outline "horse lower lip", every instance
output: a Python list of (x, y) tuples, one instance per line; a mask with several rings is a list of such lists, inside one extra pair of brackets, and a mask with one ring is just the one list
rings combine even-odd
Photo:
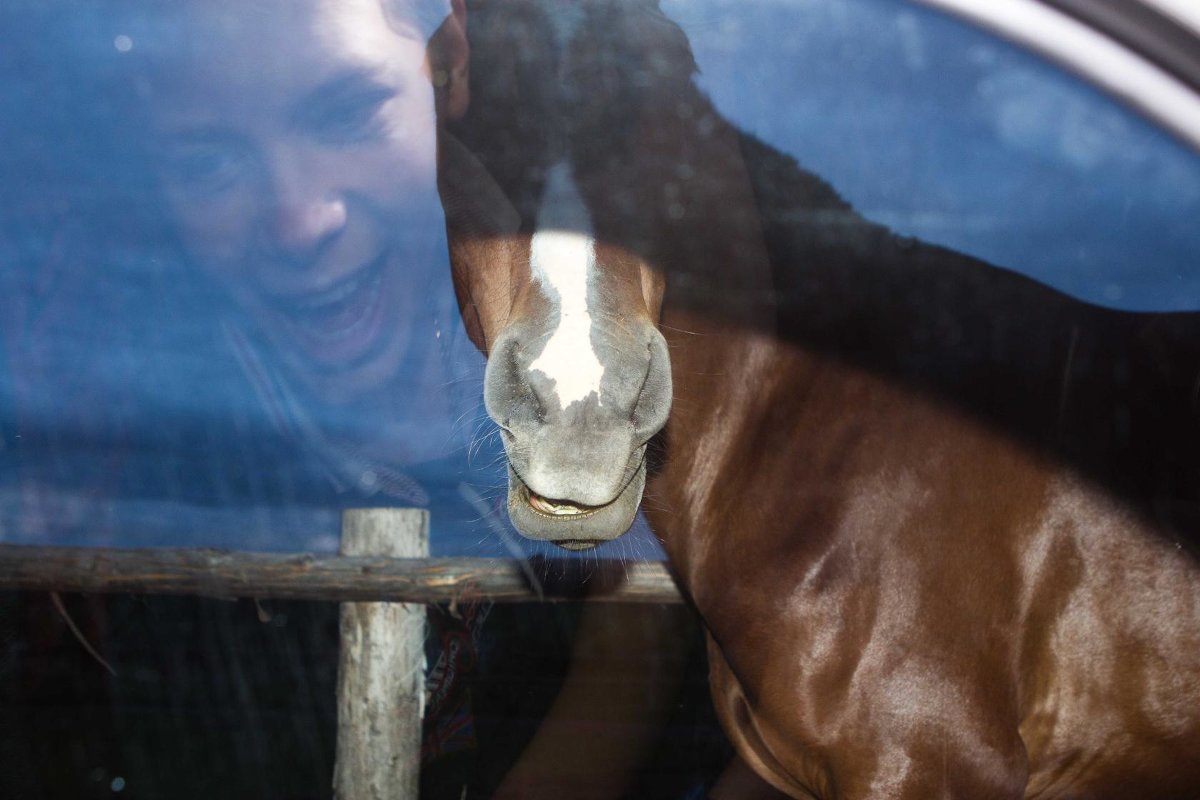
[(586, 540), (564, 540), (554, 543), (564, 549), (574, 551), (578, 551), (594, 549), (598, 546), (598, 542)]

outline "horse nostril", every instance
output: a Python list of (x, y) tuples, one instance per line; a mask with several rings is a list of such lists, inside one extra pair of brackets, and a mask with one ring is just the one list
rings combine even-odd
[(488, 363), (484, 386), (485, 405), (490, 416), (501, 428), (511, 430), (515, 427), (545, 424), (550, 413), (544, 398), (551, 393), (547, 380), (536, 371), (529, 371), (522, 345), (515, 332), (509, 332), (498, 339)]

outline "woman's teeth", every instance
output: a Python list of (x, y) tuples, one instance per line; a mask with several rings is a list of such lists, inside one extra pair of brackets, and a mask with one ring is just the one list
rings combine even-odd
[(383, 273), (381, 269), (374, 268), (358, 274), (348, 280), (317, 294), (307, 296), (292, 305), (289, 315), (307, 334), (330, 344), (341, 342), (354, 336), (371, 321), (380, 301), (380, 287)]
[(323, 292), (303, 298), (295, 305), (301, 311), (316, 310), (340, 302), (358, 290), (371, 276), (366, 274), (359, 274), (349, 280), (336, 285)]

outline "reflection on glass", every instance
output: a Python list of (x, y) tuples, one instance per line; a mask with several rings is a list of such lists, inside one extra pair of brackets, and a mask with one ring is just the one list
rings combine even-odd
[(663, 7), (687, 32), (700, 69), (697, 79), (727, 117), (825, 178), (864, 215), (905, 234), (944, 245), (1031, 276), (1088, 301), (1112, 307), (1145, 310), (1188, 310), (1200, 307), (1200, 280), (1194, 270), (1195, 232), (1190, 222), (1200, 211), (1200, 165), (1195, 153), (1111, 98), (1021, 49), (918, 4), (891, 0), (849, 0), (845, 3), (772, 1), (753, 3), (664, 1)]
[[(503, 468), (496, 438), (478, 423), (483, 358), (464, 337), (448, 271), (443, 211), (438, 197), (434, 36), (449, 10), (448, 2), (313, 2), (247, 11), (236, 4), (185, 3), (155, 8), (121, 2), (102, 11), (71, 3), (13, 15), (27, 29), (22, 57), (45, 66), (31, 81), (10, 73), (5, 80), (28, 115), (15, 132), (35, 161), (10, 165), (23, 188), (5, 203), (19, 232), (7, 254), (19, 266), (6, 319), (13, 434), (5, 440), (20, 462), (0, 497), (7, 538), (18, 541), (229, 546), (253, 549), (335, 549), (339, 507), (368, 504), (432, 507), (434, 553), (527, 555), (497, 507)], [(644, 531), (642, 543), (622, 548), (622, 554), (654, 555)], [(63, 101), (49, 114), (38, 105), (48, 90)]]
[[(440, 164), (438, 125), (449, 64), (429, 56), (448, 4), (369, 0), (295, 0), (63, 3), (0, 10), (14, 43), (0, 54), (0, 141), (0, 355), (0, 540), (126, 546), (145, 544), (301, 550), (336, 549), (339, 509), (351, 504), (430, 506), (434, 554), (515, 555), (537, 550), (510, 529), (503, 506), (505, 474), (501, 444), (479, 408), (484, 361), (465, 335), (450, 280), (441, 182), (462, 180), (473, 193), (450, 198), (486, 229), (529, 223), (530, 208)], [(1196, 157), (1118, 106), (1039, 61), (958, 23), (895, 0), (745, 3), (666, 1), (662, 7), (687, 36), (686, 62), (662, 65), (664, 74), (700, 66), (696, 79), (724, 116), (827, 179), (870, 220), (1016, 270), (1095, 302), (1139, 308), (1195, 308), (1200, 292), (1192, 274), (1200, 167)], [(531, 38), (505, 50), (504, 69), (474, 71), (473, 79), (496, 91), (538, 71), (555, 82), (555, 44), (574, 20), (566, 3), (514, 4), (508, 21)], [(537, 152), (550, 125), (538, 125), (553, 94), (515, 97), (528, 114), (513, 146)], [(440, 630), (443, 654), (479, 632), (486, 609), (473, 608)], [(658, 547), (641, 522), (637, 534), (605, 547), (600, 556), (658, 557)], [(538, 744), (550, 754), (570, 740), (545, 727)], [(460, 665), (444, 658), (432, 664), (435, 687)], [(484, 145), (500, 148), (508, 131), (483, 127)], [(571, 121), (604, 142), (615, 132)], [(466, 737), (460, 715), (442, 733)]]
[[(436, 94), (425, 45), (445, 16), (445, 3), (420, 3), (297, 4), (264, 18), (224, 4), (201, 13), (189, 3), (147, 9), (123, 2), (102, 10), (68, 2), (5, 11), (15, 45), (4, 56), (4, 175), (4, 448), (0, 453), (13, 467), (0, 481), (0, 515), (7, 540), (135, 544), (206, 544), (278, 549), (335, 548), (338, 507), (375, 502), (433, 505), (436, 552), (508, 554), (521, 546), (496, 511), (504, 481), (500, 449), (478, 406), (483, 361), (464, 337), (447, 274), (443, 216), (437, 193)], [(698, 63), (697, 80), (727, 117), (812, 168), (871, 219), (1023, 272), (1096, 303), (1134, 308), (1193, 308), (1198, 298), (1189, 269), (1200, 169), (1194, 156), (1117, 105), (1024, 53), (943, 17), (895, 0), (855, 0), (846, 3), (672, 4), (663, 8), (681, 24)], [(531, 43), (507, 69), (542, 69), (547, 55)], [(471, 214), (503, 213), (479, 190)], [(622, 555), (657, 552), (646, 536)], [(517, 72), (473, 78), (505, 82)], [(537, 114), (543, 97), (520, 101)]]

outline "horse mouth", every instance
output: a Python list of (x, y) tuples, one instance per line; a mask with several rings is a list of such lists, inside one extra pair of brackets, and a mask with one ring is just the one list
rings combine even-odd
[(594, 513), (606, 506), (590, 506), (578, 504), (565, 500), (546, 498), (535, 493), (526, 486), (522, 490), (527, 497), (527, 501), (530, 506), (537, 513), (553, 517), (577, 517)]
[(645, 460), (631, 467), (632, 474), (615, 498), (605, 504), (592, 506), (565, 499), (548, 497), (531, 490), (509, 464), (509, 490), (508, 507), (510, 518), (517, 530), (527, 538), (551, 542), (567, 550), (587, 550), (614, 539), (625, 533), (633, 524), (645, 485)]

